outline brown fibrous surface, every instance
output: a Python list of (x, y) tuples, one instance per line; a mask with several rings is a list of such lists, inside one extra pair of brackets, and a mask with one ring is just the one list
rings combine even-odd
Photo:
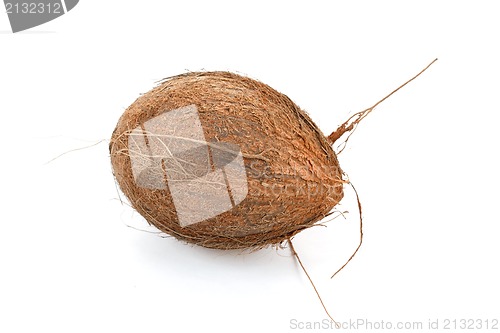
[[(148, 222), (164, 232), (186, 242), (210, 248), (225, 249), (253, 249), (279, 244), (324, 218), (342, 200), (345, 181), (336, 156), (327, 139), (306, 113), (285, 95), (258, 81), (228, 72), (192, 72), (166, 79), (153, 89), (139, 97), (122, 115), (113, 133), (109, 147), (114, 175), (121, 189), (132, 205)], [(164, 112), (196, 104), (206, 141), (235, 144), (240, 147), (244, 162), (248, 184), (248, 192), (245, 198), (232, 209), (202, 222), (182, 227), (179, 222), (169, 189), (151, 189), (138, 186), (133, 176), (128, 142), (130, 133), (145, 122)]]

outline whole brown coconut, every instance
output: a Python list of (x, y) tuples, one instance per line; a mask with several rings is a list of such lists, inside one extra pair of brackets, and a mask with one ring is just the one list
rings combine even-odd
[(113, 170), (118, 184), (133, 206), (147, 221), (163, 231), (179, 239), (205, 247), (223, 249), (253, 248), (280, 243), (324, 218), (343, 197), (343, 179), (337, 158), (328, 141), (309, 116), (286, 96), (258, 81), (227, 72), (197, 72), (171, 77), (135, 101), (121, 116), (111, 138), (110, 151)]
[(184, 241), (209, 248), (226, 249), (258, 248), (283, 242), (327, 216), (343, 197), (343, 185), (347, 182), (331, 145), (346, 132), (352, 133), (358, 123), (383, 101), (425, 71), (436, 59), (416, 75), (373, 106), (352, 116), (335, 131), (326, 138), (305, 112), (284, 95), (258, 81), (227, 72), (194, 72), (168, 78), (156, 87), (136, 100), (122, 115), (113, 133), (110, 144), (111, 161), (116, 180), (133, 207), (150, 223), (162, 231)]

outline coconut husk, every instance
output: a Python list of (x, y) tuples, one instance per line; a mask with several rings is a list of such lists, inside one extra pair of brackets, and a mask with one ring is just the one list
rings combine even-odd
[[(165, 79), (155, 88), (139, 97), (122, 115), (113, 133), (109, 147), (114, 175), (121, 189), (132, 205), (148, 222), (164, 232), (186, 242), (210, 248), (225, 249), (260, 248), (281, 243), (324, 218), (343, 197), (343, 173), (328, 140), (305, 112), (285, 95), (258, 81), (228, 72), (193, 72)], [(218, 195), (209, 195), (227, 191), (231, 200), (230, 209), (220, 212), (221, 201), (214, 200)], [(211, 181), (221, 175), (225, 176), (225, 186), (221, 180)], [(175, 153), (169, 150), (173, 143)], [(230, 178), (230, 173), (239, 177)], [(206, 177), (213, 174), (215, 178)]]
[(148, 222), (164, 232), (189, 243), (215, 249), (256, 249), (288, 241), (291, 251), (309, 279), (327, 315), (340, 328), (328, 311), (316, 287), (293, 246), (292, 237), (325, 217), (343, 197), (343, 185), (347, 183), (352, 186), (357, 198), (360, 222), (360, 242), (345, 264), (333, 274), (332, 278), (350, 262), (361, 246), (363, 239), (363, 223), (361, 202), (354, 186), (344, 176), (331, 146), (347, 133), (343, 147), (361, 121), (377, 106), (421, 74), (434, 63), (436, 59), (421, 71), (371, 107), (349, 117), (336, 131), (325, 137), (308, 115), (287, 97), (261, 82), (228, 72), (199, 72), (183, 74), (166, 79), (153, 89), (136, 100), (122, 115), (113, 133), (109, 146), (113, 171), (118, 184), (133, 206)]

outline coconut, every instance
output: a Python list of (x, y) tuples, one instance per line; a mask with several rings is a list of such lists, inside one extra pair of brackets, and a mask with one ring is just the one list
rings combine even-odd
[(109, 146), (114, 177), (130, 203), (148, 222), (164, 232), (186, 242), (210, 248), (223, 249), (251, 249), (280, 244), (326, 217), (343, 197), (343, 187), (348, 181), (331, 146), (345, 133), (352, 134), (356, 127), (376, 106), (427, 69), (436, 59), (423, 70), (373, 106), (352, 116), (327, 138), (306, 113), (285, 95), (254, 79), (227, 72), (192, 72), (165, 79), (150, 91), (141, 96), (124, 111), (113, 133)]
[(228, 72), (194, 72), (168, 78), (153, 89), (137, 99), (121, 116), (111, 138), (110, 151), (114, 176), (133, 207), (150, 223), (162, 231), (184, 241), (205, 247), (222, 249), (258, 248), (280, 243), (324, 218), (343, 197), (343, 174), (336, 156), (327, 139), (306, 113), (285, 95), (258, 81)]
[(285, 95), (258, 81), (228, 72), (192, 72), (165, 79), (155, 88), (138, 98), (121, 116), (111, 138), (109, 146), (114, 177), (133, 207), (151, 224), (166, 233), (186, 242), (214, 249), (256, 249), (288, 241), (291, 251), (309, 279), (327, 315), (340, 328), (328, 311), (318, 291), (293, 246), (292, 237), (327, 216), (343, 197), (343, 185), (349, 183), (356, 194), (360, 218), (360, 240), (358, 246), (344, 265), (334, 273), (332, 277), (345, 267), (359, 250), (363, 239), (363, 227), (362, 210), (357, 191), (341, 169), (336, 154), (331, 147), (339, 138), (348, 133), (345, 144), (360, 122), (378, 105), (418, 76), (434, 63), (437, 58), (421, 71), (371, 107), (354, 114), (326, 138), (306, 113)]

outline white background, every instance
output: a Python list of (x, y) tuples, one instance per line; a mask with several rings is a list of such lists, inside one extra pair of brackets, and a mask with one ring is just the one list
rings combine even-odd
[(81, 1), (71, 12), (51, 22), (22, 33), (11, 34), (7, 14), (0, 13), (1, 200), (0, 245), (0, 332), (292, 332), (290, 321), (311, 322), (327, 318), (307, 280), (288, 250), (269, 249), (247, 254), (207, 250), (126, 226), (151, 231), (140, 215), (120, 203), (111, 170), (107, 142), (48, 161), (62, 153), (109, 138), (121, 113), (142, 93), (152, 88), (157, 80), (189, 70), (229, 70), (252, 76), (288, 95), (309, 113), (327, 135), (352, 113), (367, 108), (438, 56), (439, 61), (417, 80), (382, 104), (362, 123), (338, 159), (361, 195), (365, 220), (365, 243), (353, 261), (333, 281), (328, 278), (348, 257), (356, 246), (358, 225), (355, 200), (349, 189), (340, 209), (351, 211), (346, 220), (338, 219), (299, 234), (294, 243), (333, 316), (340, 321), (366, 319), (375, 322), (422, 321), (425, 329), (429, 320), (499, 318), (499, 193), (498, 124), (500, 119), (499, 4), (494, 1), (116, 1)]

